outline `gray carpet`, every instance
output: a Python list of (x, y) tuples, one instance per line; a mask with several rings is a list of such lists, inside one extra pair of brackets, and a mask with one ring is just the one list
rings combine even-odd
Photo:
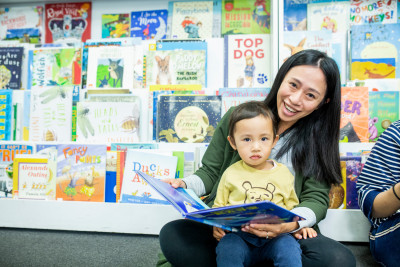
[[(42, 267), (49, 266), (97, 266), (131, 266), (140, 267), (155, 266), (157, 259), (157, 255), (160, 251), (158, 240), (158, 236), (83, 232), (38, 230), (24, 229), (0, 228), (0, 266), (38, 266)], [(356, 257), (358, 266), (362, 267), (367, 266), (379, 266), (373, 259), (369, 251), (368, 243), (343, 243), (350, 248)]]

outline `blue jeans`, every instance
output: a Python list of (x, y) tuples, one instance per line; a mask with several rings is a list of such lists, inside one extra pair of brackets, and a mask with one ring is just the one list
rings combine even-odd
[(299, 244), (295, 238), (289, 234), (283, 234), (275, 238), (267, 239), (258, 238), (260, 242), (253, 244), (253, 242), (249, 242), (243, 235), (235, 233), (228, 233), (218, 243), (216, 250), (218, 267), (228, 266), (226, 267), (241, 266), (250, 266), (267, 260), (271, 260), (274, 262), (274, 266), (302, 266), (302, 261), (301, 256), (302, 252)]
[(370, 246), (371, 252), (376, 261), (377, 261), (385, 266), (391, 267), (392, 266), (399, 266), (400, 262), (400, 214), (398, 213), (381, 223), (379, 227), (371, 230), (370, 237)]

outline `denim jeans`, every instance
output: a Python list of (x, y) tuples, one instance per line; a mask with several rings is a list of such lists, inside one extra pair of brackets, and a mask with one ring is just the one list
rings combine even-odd
[(226, 266), (230, 267), (237, 266), (250, 266), (266, 260), (271, 260), (274, 262), (274, 266), (302, 266), (301, 256), (302, 252), (299, 243), (294, 237), (289, 234), (284, 234), (272, 239), (263, 239), (259, 238), (261, 242), (255, 245), (236, 233), (227, 233), (220, 241), (216, 249), (218, 267), (222, 267)]
[(394, 266), (399, 266), (400, 262), (400, 212), (391, 217), (387, 220), (381, 223), (379, 227), (371, 230), (370, 239), (370, 246), (371, 252), (376, 261), (377, 261), (385, 266), (391, 267)]

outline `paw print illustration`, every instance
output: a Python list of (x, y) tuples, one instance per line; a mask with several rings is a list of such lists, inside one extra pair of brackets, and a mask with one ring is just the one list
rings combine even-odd
[(263, 84), (267, 82), (268, 80), (267, 76), (265, 74), (261, 73), (259, 74), (258, 75), (257, 80), (259, 84)]

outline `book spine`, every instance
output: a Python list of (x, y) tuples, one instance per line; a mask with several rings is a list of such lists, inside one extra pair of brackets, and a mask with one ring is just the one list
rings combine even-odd
[(224, 87), (228, 87), (228, 68), (229, 70), (228, 61), (229, 55), (228, 51), (229, 43), (229, 35), (225, 35), (224, 38)]

